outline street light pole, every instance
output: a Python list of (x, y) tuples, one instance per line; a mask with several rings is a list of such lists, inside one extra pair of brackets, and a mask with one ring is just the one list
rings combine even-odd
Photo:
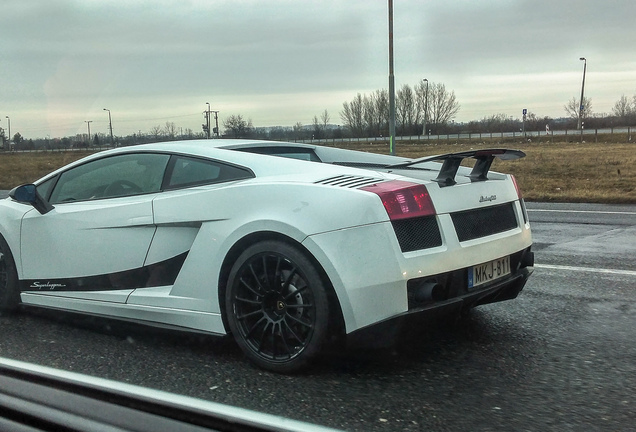
[(11, 134), (10, 118), (9, 116), (5, 116), (8, 121), (8, 139), (10, 145), (12, 139)]
[(207, 139), (210, 139), (210, 116), (211, 111), (210, 107), (210, 103), (206, 102), (207, 106), (206, 116), (207, 132)]
[(103, 110), (106, 111), (108, 111), (109, 119), (109, 123), (111, 142), (111, 146), (115, 148), (113, 136), (112, 122), (111, 115), (111, 111), (108, 109), (104, 108)]
[(584, 87), (585, 83), (586, 65), (586, 58), (582, 57), (579, 59), (584, 62), (583, 78), (582, 82), (581, 95), (579, 109), (578, 122), (577, 129), (582, 130), (582, 119), (584, 108)]
[(87, 146), (90, 146), (91, 137), (90, 128), (90, 123), (93, 121), (85, 121), (86, 124), (87, 122), (88, 132), (88, 139)]
[(395, 85), (393, 59), (393, 0), (388, 0), (389, 18), (389, 138), (390, 154), (395, 156), (395, 113), (396, 109), (395, 104)]
[(423, 132), (424, 136), (428, 136), (426, 128), (427, 128), (427, 123), (428, 103), (428, 88), (429, 84), (428, 79), (424, 78), (423, 81), (426, 82), (425, 99), (424, 117), (423, 126)]

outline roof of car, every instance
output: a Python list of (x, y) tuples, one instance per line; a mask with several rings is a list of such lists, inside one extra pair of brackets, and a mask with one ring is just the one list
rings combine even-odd
[[(294, 143), (250, 140), (238, 140), (216, 139), (214, 140), (190, 140), (154, 143), (131, 146), (121, 147), (97, 153), (63, 167), (40, 180), (47, 178), (62, 170), (98, 158), (111, 155), (139, 152), (164, 152), (203, 157), (231, 163), (249, 168), (259, 177), (264, 176), (282, 176), (291, 175), (304, 177), (310, 181), (314, 177), (345, 174), (360, 175), (370, 175), (368, 171), (349, 167), (318, 163), (240, 151), (234, 149), (259, 146), (295, 146), (307, 148), (312, 146)], [(374, 177), (384, 178), (386, 174), (374, 173)], [(309, 171), (306, 164), (312, 164)]]

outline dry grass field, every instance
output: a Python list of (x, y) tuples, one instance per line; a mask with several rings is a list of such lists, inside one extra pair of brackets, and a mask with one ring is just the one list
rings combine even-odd
[(32, 182), (52, 171), (64, 165), (90, 154), (85, 151), (54, 152), (50, 152), (8, 153), (6, 152), (0, 153), (0, 189), (10, 189), (18, 185)]
[[(493, 170), (514, 174), (523, 191), (524, 198), (529, 201), (614, 203), (636, 203), (636, 144), (631, 143), (587, 142), (528, 142), (518, 143), (481, 142), (475, 140), (460, 142), (444, 142), (427, 144), (397, 142), (397, 155), (411, 158), (474, 149), (494, 147), (520, 149), (527, 153), (527, 157), (516, 161), (502, 162), (495, 160)], [(19, 184), (31, 182), (56, 168), (87, 155), (86, 151), (72, 152), (0, 153), (0, 189), (9, 189)], [(388, 144), (355, 143), (342, 145), (342, 147), (380, 153), (388, 153)]]
[(492, 169), (496, 171), (514, 174), (522, 190), (525, 200), (532, 201), (610, 203), (636, 203), (636, 144), (556, 142), (502, 144), (466, 142), (457, 144), (421, 145), (397, 146), (397, 155), (411, 158), (481, 148), (512, 148), (524, 151), (527, 156), (519, 160), (502, 162), (496, 159)]

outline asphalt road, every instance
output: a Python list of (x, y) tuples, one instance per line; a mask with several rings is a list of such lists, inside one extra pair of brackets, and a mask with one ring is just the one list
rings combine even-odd
[(466, 318), (456, 322), (441, 322), (422, 329), (413, 329), (387, 351), (328, 353), (314, 369), (303, 375), (281, 376), (261, 371), (248, 364), (232, 340), (205, 336), (191, 336), (99, 319), (32, 310), (0, 318), (0, 355), (271, 413), (352, 431), (494, 430), (560, 431), (577, 430), (633, 430), (636, 423), (636, 254), (636, 206), (527, 204), (533, 225), (537, 266), (527, 286), (517, 300), (477, 308)]

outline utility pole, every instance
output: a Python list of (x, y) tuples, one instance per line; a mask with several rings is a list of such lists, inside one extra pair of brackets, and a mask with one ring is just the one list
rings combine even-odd
[(428, 92), (429, 84), (428, 79), (424, 78), (423, 81), (426, 82), (425, 99), (424, 117), (423, 126), (423, 133), (426, 138), (428, 136), (426, 128), (427, 128), (427, 123), (428, 103)]
[(109, 109), (104, 108), (103, 110), (106, 111), (108, 111), (109, 119), (109, 123), (111, 142), (111, 146), (114, 147), (115, 147), (114, 142), (112, 125), (111, 112)]
[(217, 138), (219, 138), (219, 134), (218, 119), (218, 114), (220, 111), (216, 110), (218, 111), (212, 111), (215, 115), (215, 128), (213, 129), (213, 133), (215, 134)]
[(206, 125), (207, 139), (210, 139), (210, 114), (211, 112), (210, 107), (210, 103), (206, 102), (207, 106), (206, 117)]
[(8, 121), (8, 136), (9, 146), (11, 143), (12, 138), (11, 135), (11, 128), (10, 117), (8, 116), (6, 116), (6, 118)]
[(582, 119), (584, 108), (584, 87), (585, 83), (586, 63), (586, 58), (582, 57), (579, 59), (584, 62), (583, 78), (582, 82), (581, 95), (579, 108), (579, 112), (577, 129), (583, 130), (582, 129)]
[(85, 121), (86, 124), (87, 122), (88, 132), (87, 146), (90, 146), (91, 138), (90, 127), (90, 123), (93, 121)]
[(395, 102), (395, 86), (394, 77), (393, 54), (393, 0), (388, 0), (389, 16), (389, 136), (390, 154), (395, 156), (395, 109), (396, 111)]

